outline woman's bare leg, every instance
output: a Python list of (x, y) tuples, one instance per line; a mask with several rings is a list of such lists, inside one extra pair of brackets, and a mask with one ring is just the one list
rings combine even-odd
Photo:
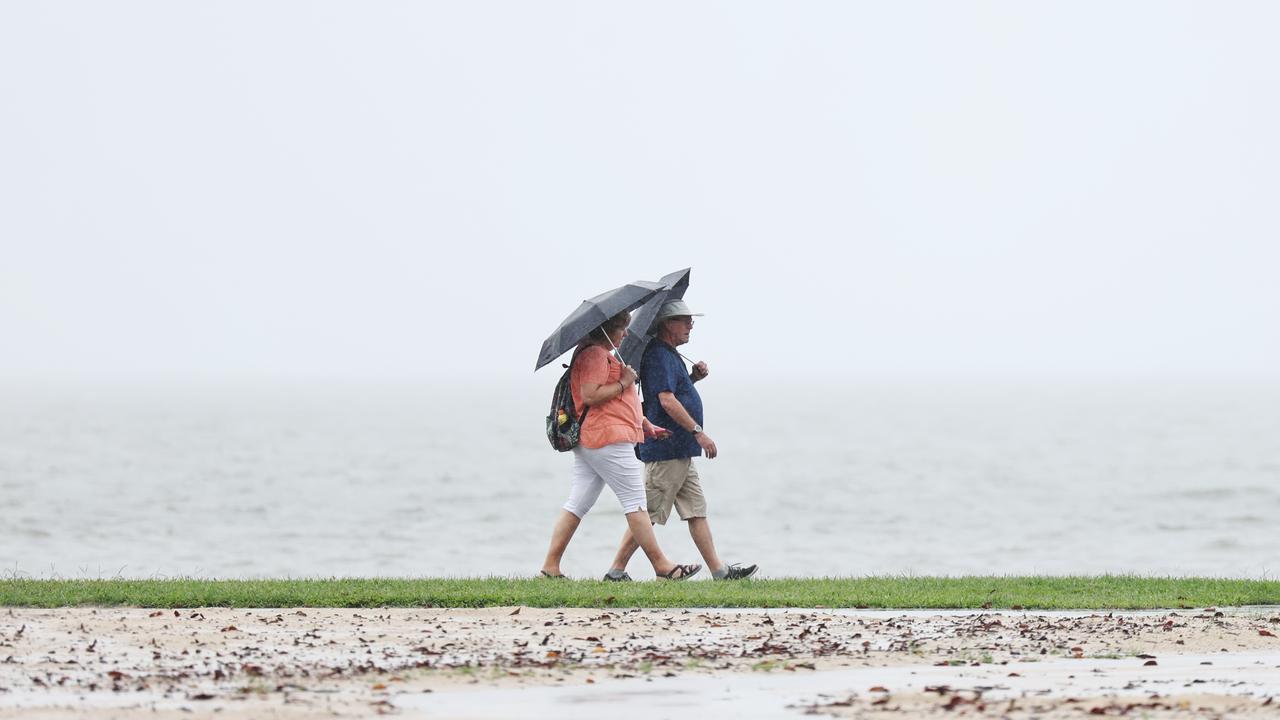
[(580, 518), (567, 510), (562, 510), (554, 525), (550, 545), (541, 571), (552, 576), (561, 575), (560, 562), (569, 542), (573, 536), (580, 523)]
[(658, 544), (647, 510), (637, 510), (626, 515), (630, 532), (653, 566), (656, 574), (664, 575), (670, 572), (676, 565), (666, 557)]

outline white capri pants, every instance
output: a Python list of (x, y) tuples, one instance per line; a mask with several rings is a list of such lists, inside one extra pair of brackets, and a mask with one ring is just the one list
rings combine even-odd
[(618, 442), (596, 449), (579, 446), (574, 448), (573, 482), (570, 494), (562, 508), (580, 518), (584, 517), (595, 503), (605, 484), (609, 485), (617, 497), (624, 512), (647, 511), (647, 501), (644, 486), (644, 466), (636, 456), (634, 443)]

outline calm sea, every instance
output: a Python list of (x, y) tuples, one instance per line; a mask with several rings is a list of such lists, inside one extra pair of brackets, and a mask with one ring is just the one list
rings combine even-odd
[[(1280, 388), (1216, 385), (893, 385), (839, 389), (712, 381), (704, 386), (708, 426), (722, 457), (699, 461), (717, 544), (726, 561), (760, 563), (764, 576), (1013, 573), (1122, 573), (1273, 577), (1280, 571)], [(0, 390), (0, 577), (229, 577), (531, 575), (539, 568), (552, 522), (567, 493), (571, 457), (551, 451), (541, 428), (552, 376), (534, 376), (527, 382), (468, 387), (244, 386)], [(571, 544), (564, 567), (571, 576), (596, 577), (605, 570), (625, 524), (615, 500), (607, 489)], [(659, 528), (659, 540), (674, 560), (698, 560), (682, 522)], [(640, 555), (630, 568), (636, 577), (648, 575)]]

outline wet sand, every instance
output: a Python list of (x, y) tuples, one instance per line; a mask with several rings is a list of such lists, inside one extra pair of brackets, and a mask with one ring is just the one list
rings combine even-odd
[(743, 717), (975, 715), (1018, 718), (1093, 715), (1269, 717), (1280, 711), (1280, 653), (1280, 608), (1129, 613), (936, 612), (797, 610), (386, 609), (148, 610), (127, 608), (11, 609), (0, 609), (0, 717), (63, 718), (136, 716), (246, 718), (352, 717), (386, 713), (407, 716), (464, 717), (680, 717), (704, 707)]

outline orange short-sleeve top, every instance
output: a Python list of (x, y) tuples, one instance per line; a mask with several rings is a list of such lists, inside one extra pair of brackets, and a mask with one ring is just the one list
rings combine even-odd
[[(637, 443), (643, 442), (641, 403), (635, 385), (625, 387), (621, 395), (591, 407), (581, 430), (580, 445), (589, 448), (598, 448), (618, 442)], [(581, 389), (584, 382), (605, 385), (619, 382), (623, 365), (601, 346), (591, 345), (580, 350), (572, 364), (570, 386), (575, 406), (581, 410), (587, 407), (583, 402)]]

